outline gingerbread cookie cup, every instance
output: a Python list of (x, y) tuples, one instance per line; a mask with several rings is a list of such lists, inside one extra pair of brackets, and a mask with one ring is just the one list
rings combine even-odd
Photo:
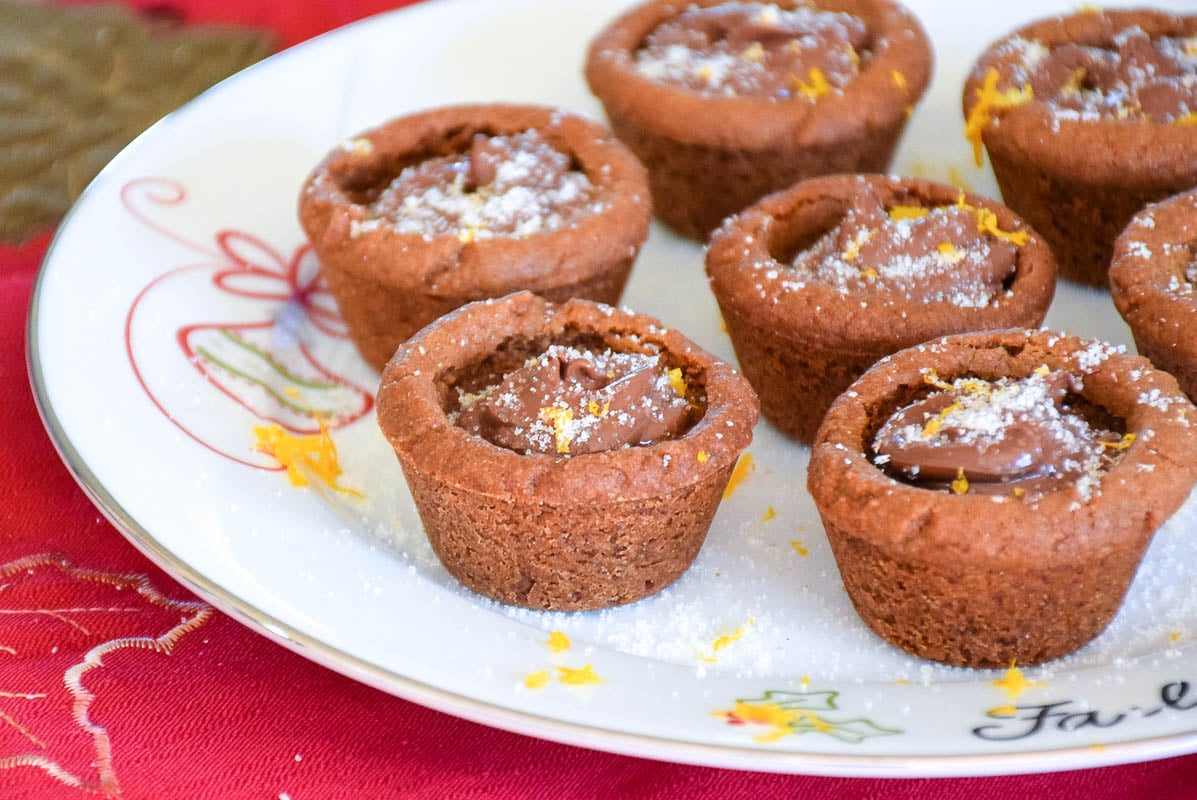
[[(1055, 291), (1055, 264), (1048, 246), (1005, 206), (938, 182), (871, 175), (814, 178), (768, 197), (727, 221), (712, 237), (706, 256), (706, 269), (742, 371), (760, 395), (763, 415), (784, 434), (809, 445), (831, 402), (877, 360), (900, 349), (949, 333), (1040, 325)], [(924, 221), (894, 221), (893, 217), (932, 212), (961, 215), (968, 228), (928, 239), (927, 251), (871, 264), (861, 242), (879, 244), (889, 234), (910, 243), (911, 227)], [(826, 244), (829, 236), (848, 240), (838, 259), (849, 274), (823, 277), (801, 259)], [(990, 247), (1007, 250), (1008, 268), (987, 277), (991, 287), (951, 285), (967, 265), (983, 271)], [(1023, 243), (1014, 246), (998, 235), (979, 231), (983, 218), (995, 232)], [(964, 239), (980, 249), (976, 265), (964, 244)], [(874, 227), (860, 218), (870, 213), (881, 218)], [(853, 219), (853, 233), (842, 230)], [(951, 246), (947, 255), (938, 248)]]
[[(1043, 331), (1018, 330), (951, 337), (903, 351), (877, 364), (834, 404), (823, 424), (812, 453), (808, 481), (849, 596), (862, 619), (880, 636), (917, 656), (954, 665), (989, 667), (1040, 663), (1071, 653), (1101, 633), (1117, 611), (1153, 533), (1181, 506), (1197, 478), (1197, 415), (1170, 375), (1154, 369), (1145, 359), (1120, 353), (1107, 345)], [(897, 411), (955, 381), (1036, 380), (1061, 373), (1070, 381), (1061, 412), (1086, 418), (1107, 437), (1101, 472), (1042, 491), (1015, 488), (996, 493), (973, 491), (963, 476), (944, 488), (925, 488), (889, 475), (874, 448), (876, 434)]]
[[(1105, 286), (1115, 239), (1136, 212), (1148, 204), (1197, 186), (1197, 116), (1197, 84), (1183, 82), (1197, 80), (1197, 67), (1182, 42), (1197, 35), (1197, 16), (1176, 16), (1153, 10), (1109, 11), (1086, 10), (1071, 16), (1046, 19), (1021, 28), (991, 46), (977, 61), (964, 87), (963, 104), (967, 131), (974, 139), (979, 165), (981, 142), (987, 151), (1004, 201), (1042, 234), (1056, 253), (1062, 277), (1093, 286)], [(1170, 76), (1179, 83), (1168, 91), (1191, 92), (1195, 99), (1176, 107), (1180, 114), (1152, 112), (1150, 106), (1160, 97), (1158, 86), (1145, 93), (1123, 81), (1104, 91), (1094, 78), (1111, 67), (1090, 62), (1124, 57), (1130, 68), (1143, 56), (1128, 49), (1162, 37), (1177, 40), (1178, 60), (1189, 59), (1188, 78)], [(1138, 75), (1154, 75), (1139, 60)], [(1126, 37), (1127, 31), (1144, 31), (1145, 37)], [(1078, 52), (1078, 48), (1092, 48), (1089, 54)], [(1161, 77), (1173, 71), (1158, 70)]]
[[(377, 402), (379, 426), (395, 449), (433, 549), (449, 572), (466, 586), (500, 602), (537, 609), (584, 610), (629, 603), (655, 593), (677, 579), (688, 568), (702, 544), (737, 459), (751, 441), (758, 402), (747, 382), (732, 368), (651, 318), (578, 299), (556, 306), (527, 292), (471, 304), (436, 321), (403, 345), (383, 371)], [(695, 419), (680, 436), (649, 444), (576, 455), (521, 453), (499, 446), (456, 425), (451, 419), (461, 392), (477, 393), (554, 344), (657, 355), (680, 378)]]
[[(705, 94), (653, 79), (637, 68), (637, 54), (652, 32), (690, 9), (724, 5), (726, 0), (652, 0), (628, 11), (592, 41), (585, 68), (586, 79), (605, 109), (613, 130), (648, 167), (656, 216), (681, 235), (701, 241), (726, 217), (764, 196), (805, 178), (837, 172), (883, 171), (888, 167), (907, 121), (930, 81), (932, 58), (929, 41), (916, 18), (892, 0), (820, 0), (816, 9), (850, 14), (864, 24), (863, 45), (853, 49), (855, 75), (841, 86), (829, 85), (818, 67), (807, 68), (802, 75), (786, 75), (793, 89), (789, 97)], [(774, 35), (768, 32), (756, 40), (747, 32), (743, 52), (732, 57), (759, 58), (761, 41)], [(782, 10), (805, 7), (791, 0), (776, 3)]]
[[(559, 302), (577, 296), (614, 304), (620, 298), (635, 257), (647, 236), (651, 210), (645, 171), (632, 154), (600, 125), (557, 109), (499, 104), (442, 108), (399, 118), (342, 143), (313, 170), (300, 193), (299, 216), (358, 350), (371, 365), (380, 370), (400, 343), (431, 321), (466, 302), (527, 289)], [(403, 231), (389, 212), (377, 209), (377, 202), (406, 169), (434, 160), (468, 155), (478, 138), (519, 136), (531, 131), (568, 161), (569, 171), (583, 175), (589, 187), (583, 206), (556, 227), (522, 217), (523, 229), (488, 236), (474, 224), (445, 232)], [(446, 188), (482, 202), (485, 192)], [(402, 210), (402, 197), (392, 200)]]
[(1191, 399), (1197, 397), (1197, 278), (1197, 190), (1149, 207), (1137, 214), (1116, 241), (1110, 273), (1110, 286), (1114, 304), (1131, 329), (1138, 351), (1159, 368), (1171, 373)]

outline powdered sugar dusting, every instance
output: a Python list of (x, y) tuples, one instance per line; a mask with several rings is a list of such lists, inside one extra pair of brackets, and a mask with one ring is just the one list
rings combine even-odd
[(464, 241), (502, 236), (521, 237), (564, 228), (582, 214), (602, 211), (590, 201), (594, 189), (586, 174), (571, 168), (570, 158), (549, 145), (534, 130), (515, 135), (489, 137), (487, 155), (499, 154), (488, 181), (479, 181), (476, 177), (480, 156), (473, 153), (427, 160), (403, 170), (373, 204), (373, 213), (402, 233), (413, 233), (425, 236), (456, 235)]
[[(1012, 490), (1021, 497), (1029, 488), (1037, 492), (1071, 481), (1083, 501), (1089, 499), (1098, 489), (1102, 476), (1118, 459), (1117, 454), (1132, 441), (1092, 424), (1066, 407), (1065, 390), (1076, 381), (1066, 373), (1049, 371), (1045, 365), (1025, 378), (1002, 378), (993, 382), (975, 378), (959, 378), (934, 395), (896, 412), (875, 436), (874, 450), (889, 456), (878, 464), (896, 463), (898, 473), (918, 482), (950, 479), (950, 474), (925, 475), (933, 466), (940, 474), (945, 466), (958, 466), (958, 478), (949, 487), (959, 495), (978, 488), (989, 494)], [(927, 380), (940, 386), (932, 374)]]
[(838, 92), (858, 74), (861, 57), (855, 46), (864, 42), (867, 28), (859, 18), (846, 13), (828, 11), (805, 5), (786, 10), (775, 4), (744, 2), (728, 2), (705, 8), (692, 7), (653, 31), (636, 54), (636, 71), (655, 82), (679, 86), (707, 96), (758, 96), (782, 99), (797, 97), (814, 101), (827, 92)]

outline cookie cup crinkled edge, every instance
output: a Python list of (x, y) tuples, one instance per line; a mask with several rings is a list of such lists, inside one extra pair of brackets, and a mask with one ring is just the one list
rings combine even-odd
[[(529, 105), (486, 104), (443, 107), (400, 117), (354, 136), (332, 150), (309, 174), (299, 195), (299, 217), (354, 341), (364, 358), (379, 370), (393, 354), (398, 344), (428, 323), (464, 303), (526, 289), (560, 302), (575, 296), (615, 304), (621, 296), (634, 261), (649, 232), (651, 201), (645, 170), (632, 153), (602, 125), (560, 108)], [(597, 212), (588, 209), (569, 225), (528, 235), (479, 238), (401, 232), (372, 212), (368, 204), (403, 168), (433, 157), (464, 152), (475, 134), (510, 135), (530, 130), (538, 131), (552, 147), (570, 156), (594, 187), (590, 205), (601, 205)]]
[(1197, 397), (1197, 330), (1188, 322), (1197, 312), (1197, 290), (1186, 275), (1194, 263), (1197, 246), (1197, 189), (1149, 206), (1134, 217), (1115, 242), (1109, 277), (1113, 303), (1130, 328), (1139, 352), (1159, 368), (1173, 374), (1190, 399)]
[(722, 219), (764, 195), (808, 177), (835, 172), (886, 170), (908, 119), (930, 82), (933, 60), (930, 42), (917, 17), (893, 0), (842, 0), (818, 3), (819, 9), (848, 12), (862, 19), (868, 28), (873, 49), (871, 61), (841, 92), (833, 91), (813, 101), (742, 96), (710, 97), (651, 80), (636, 69), (635, 53), (652, 30), (693, 6), (711, 7), (726, 0), (649, 0), (621, 15), (591, 41), (584, 72), (592, 93), (601, 101), (614, 131), (648, 167), (657, 215), (677, 233), (701, 241)]
[[(861, 174), (825, 176), (808, 180), (771, 195), (725, 221), (712, 236), (705, 263), (710, 286), (720, 308), (741, 368), (759, 393), (765, 417), (788, 436), (811, 444), (823, 415), (835, 398), (878, 359), (896, 351), (946, 334), (1041, 325), (1055, 292), (1056, 265), (1052, 252), (1039, 235), (1004, 205), (946, 184), (921, 179)], [(1004, 293), (985, 306), (967, 309), (947, 302), (931, 303), (906, 298), (899, 292), (867, 289), (847, 292), (813, 277), (800, 275), (780, 254), (791, 254), (796, 242), (810, 242), (837, 225), (850, 208), (853, 195), (866, 183), (878, 188), (885, 198), (899, 192), (929, 206), (952, 205), (959, 200), (992, 213), (1000, 230), (1027, 233), (1027, 243), (1018, 248), (1015, 271)]]
[[(732, 368), (652, 318), (578, 299), (557, 306), (523, 291), (505, 298), (468, 304), (425, 328), (399, 349), (383, 371), (377, 405), (379, 425), (397, 453), (432, 547), (450, 573), (471, 589), (504, 603), (544, 609), (575, 610), (599, 608), (630, 602), (655, 593), (682, 575), (700, 549), (738, 456), (749, 445), (757, 415), (757, 399), (746, 381)], [(448, 383), (501, 348), (528, 342), (547, 345), (580, 339), (621, 349), (661, 353), (668, 366), (681, 368), (686, 385), (706, 396), (705, 414), (682, 436), (656, 443), (570, 457), (520, 453), (497, 446), (453, 424), (446, 413)]]
[[(812, 452), (808, 480), (850, 599), (864, 621), (884, 639), (918, 656), (960, 666), (999, 667), (1048, 661), (1075, 651), (1101, 633), (1118, 609), (1154, 532), (1181, 507), (1197, 478), (1197, 412), (1168, 374), (1155, 370), (1146, 359), (1114, 351), (1107, 345), (1047, 331), (1009, 331), (949, 337), (902, 351), (878, 363), (834, 403), (823, 423)], [(1070, 372), (1083, 380), (1080, 396), (1123, 420), (1134, 440), (1088, 496), (1072, 485), (1034, 499), (924, 489), (890, 478), (870, 460), (872, 435), (895, 410), (932, 390), (924, 380), (929, 368), (944, 382), (968, 375), (985, 379), (1026, 377), (1041, 366)]]
[[(980, 133), (1004, 201), (1040, 232), (1056, 251), (1062, 276), (1088, 285), (1105, 286), (1113, 241), (1134, 214), (1144, 206), (1197, 185), (1197, 135), (1193, 126), (1144, 120), (1056, 118), (1040, 97), (994, 111)], [(998, 90), (1024, 88), (1010, 73), (1009, 63), (1022, 39), (1050, 47), (1074, 42), (1101, 45), (1126, 26), (1139, 25), (1150, 35), (1197, 36), (1197, 15), (1181, 16), (1147, 8), (1124, 10), (1083, 10), (1069, 16), (1042, 19), (1006, 35), (981, 54), (965, 82), (962, 99), (964, 117), (967, 121), (980, 100), (979, 92), (991, 68), (999, 72)]]

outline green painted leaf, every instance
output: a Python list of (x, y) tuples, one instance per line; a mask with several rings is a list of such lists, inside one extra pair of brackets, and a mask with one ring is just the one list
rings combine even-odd
[(262, 31), (229, 27), (184, 27), (146, 19), (118, 5), (67, 6), (0, 0), (0, 241), (18, 243), (43, 228), (54, 225), (100, 169), (127, 143), (158, 119), (212, 85), (265, 56), (273, 46), (273, 36)]
[(834, 691), (800, 692), (781, 690), (771, 690), (765, 692), (761, 698), (741, 700), (744, 702), (752, 704), (772, 703), (782, 709), (799, 709), (815, 711), (833, 710), (837, 708), (835, 701), (838, 692)]
[(851, 744), (857, 744), (869, 738), (887, 735), (894, 735), (902, 733), (901, 729), (887, 728), (864, 718), (858, 718), (846, 720), (835, 720), (823, 718), (821, 728), (805, 721), (801, 722), (801, 729), (795, 731), (801, 733), (817, 731)]

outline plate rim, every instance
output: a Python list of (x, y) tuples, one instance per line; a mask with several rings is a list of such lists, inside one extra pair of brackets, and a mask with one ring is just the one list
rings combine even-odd
[[(1113, 766), (1197, 753), (1197, 727), (1172, 733), (1129, 739), (1103, 745), (1098, 751), (1088, 744), (1009, 752), (894, 755), (820, 752), (689, 741), (568, 720), (505, 706), (437, 686), (381, 666), (325, 642), (264, 611), (186, 563), (116, 501), (70, 440), (57, 414), (46, 383), (39, 344), (40, 321), (50, 259), (70, 229), (74, 215), (98, 193), (98, 187), (167, 122), (235, 81), (333, 37), (435, 4), (430, 0), (418, 0), (410, 5), (366, 17), (287, 48), (224, 79), (153, 124), (123, 148), (86, 187), (56, 227), (37, 270), (29, 300), (25, 328), (26, 371), (38, 415), (57, 454), (83, 493), (128, 542), (173, 580), (246, 627), (314, 663), (376, 689), (439, 712), (525, 736), (632, 757), (699, 766), (828, 777), (905, 778), (974, 778), (1043, 773)], [(462, 5), (470, 0), (448, 0), (448, 4)]]

